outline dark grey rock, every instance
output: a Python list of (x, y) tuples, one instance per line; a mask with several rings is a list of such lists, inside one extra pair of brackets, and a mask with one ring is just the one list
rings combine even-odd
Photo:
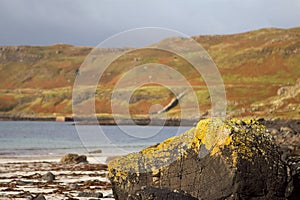
[(47, 172), (46, 174), (42, 176), (42, 179), (48, 182), (51, 182), (55, 180), (55, 175), (51, 172)]
[(275, 141), (280, 147), (282, 154), (281, 158), (285, 163), (288, 169), (288, 184), (286, 190), (286, 196), (289, 200), (293, 200), (300, 199), (300, 120), (294, 119), (289, 120), (277, 119), (272, 120), (268, 120), (263, 122), (270, 131), (271, 135), (275, 138)]
[(16, 183), (18, 185), (23, 185), (21, 186), (26, 185), (31, 185), (34, 183), (31, 181), (27, 181), (17, 180)]
[(80, 192), (77, 197), (89, 197), (102, 198), (103, 197), (103, 193), (99, 192)]
[(39, 194), (38, 196), (33, 199), (36, 200), (45, 200), (47, 199), (43, 196), (45, 195)]
[(98, 154), (102, 153), (102, 150), (100, 149), (92, 151), (88, 152), (91, 154)]

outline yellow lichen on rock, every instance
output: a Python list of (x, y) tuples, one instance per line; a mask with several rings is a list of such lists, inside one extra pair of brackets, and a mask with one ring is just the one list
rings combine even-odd
[[(117, 158), (108, 163), (109, 177), (113, 184), (113, 188), (114, 194), (119, 194), (118, 199), (124, 200), (136, 190), (146, 185), (158, 187), (167, 187), (173, 189), (180, 189), (188, 192), (196, 197), (200, 197), (204, 199), (220, 199), (224, 197), (224, 191), (228, 192), (227, 196), (236, 193), (248, 193), (248, 189), (244, 187), (246, 183), (251, 182), (250, 186), (255, 188), (248, 188), (250, 192), (257, 191), (258, 196), (264, 191), (274, 188), (281, 187), (278, 183), (284, 182), (284, 178), (274, 169), (274, 162), (278, 170), (284, 175), (284, 169), (280, 164), (280, 157), (275, 145), (265, 127), (255, 120), (249, 119), (241, 119), (223, 120), (215, 118), (200, 121), (197, 126), (180, 135), (168, 139), (162, 142), (126, 156)], [(261, 173), (265, 181), (269, 180), (271, 176), (276, 177), (281, 180), (276, 183), (269, 181), (270, 186), (267, 186), (260, 181), (260, 177), (250, 175)], [(219, 198), (215, 198), (211, 196), (219, 192)], [(206, 192), (211, 188), (213, 188), (213, 192)], [(233, 188), (241, 188), (239, 192)], [(256, 187), (256, 183), (263, 184)], [(273, 197), (271, 193), (268, 197)]]
[(194, 149), (197, 153), (199, 150), (201, 145), (205, 145), (205, 148), (209, 151), (211, 155), (213, 155), (219, 151), (221, 147), (222, 147), (229, 144), (231, 140), (229, 135), (230, 133), (221, 119), (217, 118), (213, 118), (209, 119), (203, 120), (198, 123), (196, 128), (195, 131), (195, 136), (193, 142)]
[(193, 137), (194, 127), (179, 136), (175, 136), (168, 139), (159, 144), (153, 145), (144, 149), (139, 152), (129, 154), (124, 157), (120, 157), (110, 161), (108, 164), (109, 176), (116, 180), (120, 178), (121, 179), (125, 180), (129, 173), (142, 173), (148, 171), (157, 171), (162, 167), (166, 166), (170, 164), (184, 155), (186, 149), (190, 148)]
[[(150, 171), (157, 170), (172, 163), (173, 162), (180, 159), (184, 156), (187, 156), (186, 150), (191, 149), (197, 154), (199, 154), (200, 148), (203, 144), (211, 156), (218, 154), (227, 157), (226, 160), (230, 160), (234, 167), (239, 159), (246, 159), (251, 161), (253, 155), (259, 153), (264, 154), (266, 151), (253, 143), (257, 144), (257, 140), (262, 140), (258, 142), (265, 142), (270, 138), (260, 134), (265, 133), (265, 127), (261, 125), (256, 121), (251, 119), (235, 119), (223, 121), (217, 118), (212, 118), (200, 121), (195, 128), (193, 128), (178, 136), (175, 136), (168, 139), (159, 144), (154, 145), (144, 149), (139, 152), (130, 154), (125, 157), (118, 158), (109, 162), (109, 167), (115, 170), (120, 170), (124, 171), (117, 173), (119, 177), (126, 177), (127, 173), (133, 172), (138, 173), (142, 171)], [(228, 153), (224, 153), (223, 149), (227, 149)]]
[(238, 158), (247, 160), (252, 162), (254, 154), (259, 154), (264, 155), (265, 153), (266, 145), (272, 144), (270, 135), (267, 132), (265, 127), (255, 120), (251, 119), (237, 119), (235, 118), (230, 120), (226, 121), (226, 127), (230, 132), (230, 142), (227, 146), (231, 149), (232, 155), (233, 164), (236, 165)]
[(142, 150), (139, 152), (147, 154), (152, 153), (156, 151), (162, 150), (168, 148), (169, 143), (173, 141), (172, 140), (176, 137), (173, 137), (169, 138), (162, 142), (156, 145), (153, 145)]

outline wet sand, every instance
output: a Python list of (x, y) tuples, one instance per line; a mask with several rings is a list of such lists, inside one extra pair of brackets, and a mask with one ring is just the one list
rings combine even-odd
[[(107, 167), (105, 163), (106, 157), (88, 157), (89, 163), (67, 164), (63, 164), (59, 162), (59, 158), (53, 156), (50, 158), (46, 156), (38, 157), (39, 156), (27, 157), (21, 156), (19, 157), (0, 157), (0, 199), (33, 199), (41, 194), (47, 199), (90, 199), (94, 198), (102, 193), (104, 198), (97, 198), (100, 199), (113, 199), (112, 194), (111, 185), (107, 178)], [(52, 181), (46, 180), (45, 176), (50, 171), (56, 178)], [(83, 196), (91, 196), (89, 197), (81, 197)]]

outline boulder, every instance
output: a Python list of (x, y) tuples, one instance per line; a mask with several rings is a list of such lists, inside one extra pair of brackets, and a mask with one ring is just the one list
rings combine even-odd
[(51, 182), (55, 180), (55, 175), (51, 172), (47, 172), (46, 174), (42, 176), (42, 179), (48, 182)]
[(103, 197), (103, 193), (99, 192), (81, 192), (76, 196), (79, 197), (89, 197), (102, 198)]
[(129, 195), (133, 195), (139, 190), (145, 186), (160, 188), (167, 188), (172, 191), (183, 191), (199, 199), (280, 199), (285, 199), (285, 191), (287, 183), (287, 173), (286, 168), (280, 158), (280, 152), (277, 146), (264, 126), (253, 120), (249, 119), (241, 120), (235, 119), (223, 121), (215, 118), (199, 121), (197, 126), (182, 134), (166, 140), (159, 144), (151, 146), (138, 152), (114, 159), (108, 163), (109, 177), (112, 184), (114, 196), (118, 200), (126, 200)]
[(84, 163), (88, 163), (87, 158), (85, 155), (71, 154), (66, 154), (68, 155), (64, 155), (61, 159), (60, 162), (64, 164), (71, 164)]

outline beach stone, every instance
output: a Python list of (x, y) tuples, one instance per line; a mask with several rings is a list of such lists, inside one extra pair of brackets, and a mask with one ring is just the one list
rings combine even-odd
[(41, 174), (37, 173), (34, 174), (26, 176), (22, 176), (22, 178), (29, 179), (40, 179), (42, 177)]
[(102, 153), (102, 150), (100, 149), (97, 150), (91, 151), (90, 150), (89, 154), (97, 154)]
[(79, 197), (89, 197), (102, 198), (103, 197), (103, 193), (99, 192), (81, 192), (76, 196)]
[(70, 187), (72, 189), (79, 189), (80, 187), (80, 185), (76, 184), (71, 184)]
[(22, 195), (22, 198), (25, 198), (27, 200), (33, 200), (35, 198), (30, 194), (29, 194)]
[(300, 120), (287, 120), (273, 119), (275, 120), (271, 120), (263, 122), (268, 129), (270, 130), (270, 134), (274, 137), (276, 144), (278, 144), (279, 145), (282, 152), (282, 160), (288, 163), (285, 164), (289, 165), (288, 159), (291, 156), (296, 155), (300, 155)]
[(61, 159), (60, 162), (64, 164), (71, 164), (84, 163), (88, 163), (87, 158), (85, 155), (71, 154), (66, 154), (68, 155), (64, 155)]
[(129, 195), (133, 195), (145, 186), (160, 188), (166, 188), (172, 191), (183, 191), (199, 199), (250, 199), (254, 200), (263, 199), (285, 199), (285, 191), (287, 184), (287, 172), (286, 167), (280, 158), (280, 153), (279, 148), (274, 142), (265, 127), (257, 121), (250, 119), (239, 120), (235, 119), (225, 121), (215, 118), (199, 121), (197, 126), (180, 135), (168, 139), (159, 144), (148, 147), (138, 152), (114, 159), (108, 163), (109, 177), (112, 184), (114, 196), (118, 200), (126, 200)]
[(193, 197), (190, 195), (181, 191), (172, 191), (168, 189), (163, 189), (152, 187), (143, 187), (142, 189), (135, 192), (135, 194), (131, 195), (126, 199), (129, 200), (172, 200), (198, 200), (198, 198)]
[(31, 181), (27, 181), (17, 180), (16, 183), (18, 185), (24, 186), (25, 185), (31, 185), (34, 183)]
[(46, 174), (42, 176), (42, 179), (48, 181), (46, 182), (51, 182), (55, 180), (55, 175), (51, 172), (47, 172)]
[(36, 200), (45, 200), (47, 199), (43, 196), (45, 195), (39, 194), (38, 196), (33, 199)]

